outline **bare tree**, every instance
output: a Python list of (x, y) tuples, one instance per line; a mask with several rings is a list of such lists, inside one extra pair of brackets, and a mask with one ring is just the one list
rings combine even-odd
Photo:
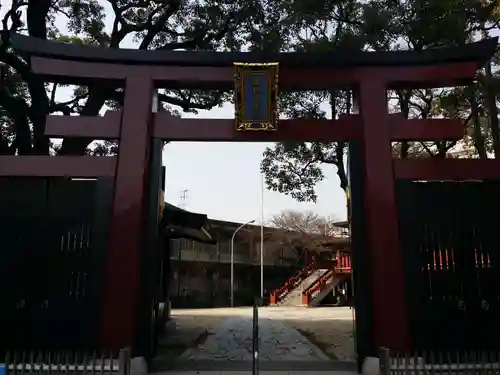
[[(326, 218), (312, 212), (284, 211), (272, 217), (264, 233), (265, 249), (267, 253), (271, 253), (280, 252), (280, 257), (289, 261), (292, 260), (297, 263), (302, 263), (305, 259), (306, 254), (317, 253), (325, 251), (330, 251), (335, 243), (341, 244), (345, 242), (345, 236), (342, 229), (335, 227), (333, 218)], [(260, 238), (260, 229), (256, 228), (250, 234), (255, 239)]]

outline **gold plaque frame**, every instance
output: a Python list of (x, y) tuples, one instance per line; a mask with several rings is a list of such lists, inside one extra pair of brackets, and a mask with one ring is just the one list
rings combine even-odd
[[(279, 68), (279, 63), (250, 63), (234, 62), (234, 69), (235, 109), (235, 121), (236, 131), (276, 131), (278, 127), (278, 110), (277, 106), (278, 98)], [(246, 71), (265, 73), (268, 79), (268, 109), (267, 107), (268, 119), (265, 121), (254, 121), (244, 118), (245, 112), (245, 91), (243, 77)]]

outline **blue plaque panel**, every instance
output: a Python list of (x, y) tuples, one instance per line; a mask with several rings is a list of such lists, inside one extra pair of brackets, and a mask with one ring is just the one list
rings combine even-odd
[(4, 364), (0, 364), (0, 375), (6, 375), (6, 365)]
[(235, 119), (237, 131), (277, 131), (278, 113), (277, 115), (278, 75), (278, 63), (267, 63), (257, 64), (235, 63)]

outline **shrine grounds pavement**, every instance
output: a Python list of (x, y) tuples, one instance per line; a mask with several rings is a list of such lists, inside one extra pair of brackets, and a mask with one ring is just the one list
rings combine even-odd
[[(286, 319), (302, 319), (306, 321), (316, 319), (352, 319), (352, 312), (347, 308), (311, 308), (265, 307), (259, 309), (259, 366), (261, 375), (277, 375), (312, 374), (320, 371), (324, 374), (333, 372), (337, 375), (351, 374), (356, 371), (355, 361), (345, 361), (333, 360), (312, 342), (286, 323)], [(194, 320), (200, 320), (208, 315), (215, 316), (219, 318), (203, 339), (184, 351), (175, 360), (169, 359), (153, 372), (168, 375), (237, 375), (250, 374), (252, 367), (252, 308), (225, 308), (223, 309), (173, 310), (174, 321), (176, 316), (190, 315)]]

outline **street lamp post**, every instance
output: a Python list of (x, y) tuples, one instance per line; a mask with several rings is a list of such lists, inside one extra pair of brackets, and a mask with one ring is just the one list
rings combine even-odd
[(234, 307), (234, 242), (235, 236), (240, 229), (247, 225), (255, 222), (255, 220), (251, 220), (247, 222), (246, 222), (238, 227), (234, 232), (231, 239), (230, 254), (230, 301), (231, 307)]
[(261, 281), (261, 295), (260, 304), (263, 305), (264, 303), (264, 196), (265, 186), (264, 173), (261, 176), (261, 216), (260, 239), (260, 275)]

